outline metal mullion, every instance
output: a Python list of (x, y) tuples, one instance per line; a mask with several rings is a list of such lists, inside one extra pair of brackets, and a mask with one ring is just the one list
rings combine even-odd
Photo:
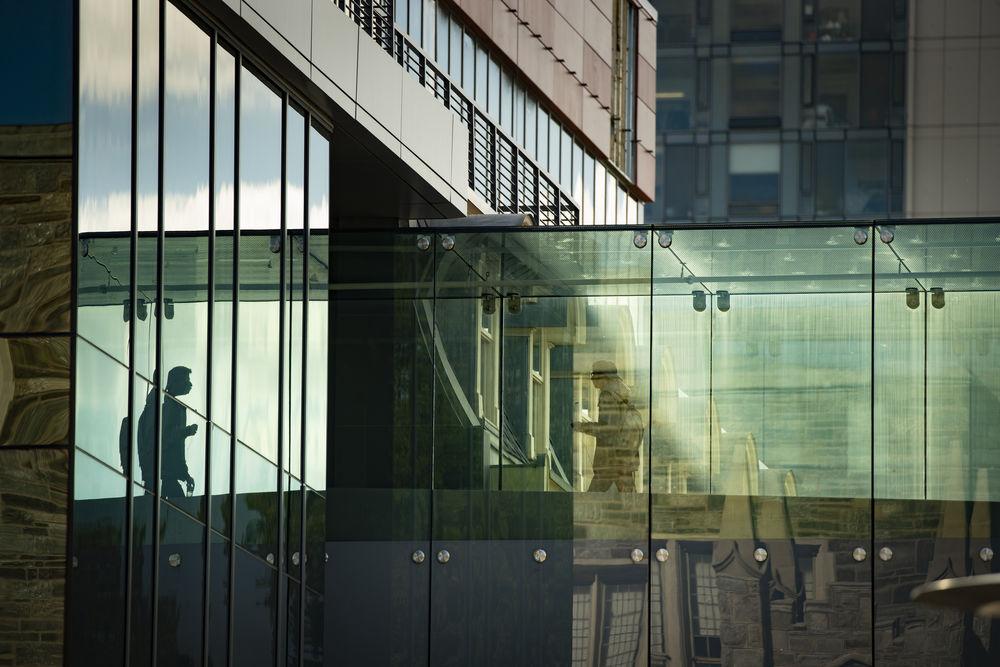
[(231, 328), (230, 409), (230, 504), (229, 531), (229, 570), (227, 652), (227, 665), (233, 665), (236, 570), (235, 566), (236, 554), (236, 482), (237, 472), (236, 459), (237, 451), (236, 428), (237, 410), (236, 391), (238, 375), (238, 353), (239, 294), (240, 216), (240, 148), (241, 86), (243, 63), (241, 52), (237, 50), (234, 55), (235, 65), (234, 102), (233, 211), (232, 321)]
[(215, 232), (216, 102), (217, 64), (218, 32), (213, 30), (210, 43), (209, 102), (209, 135), (208, 218), (209, 226), (208, 237), (207, 342), (206, 359), (207, 373), (206, 388), (205, 479), (204, 483), (205, 509), (203, 578), (202, 661), (207, 666), (209, 658), (209, 635), (211, 631), (209, 623), (211, 572), (212, 472), (212, 449), (214, 429), (213, 414), (214, 356), (213, 352), (215, 289)]
[(306, 501), (308, 490), (306, 483), (306, 411), (307, 371), (308, 309), (308, 279), (310, 246), (309, 242), (310, 230), (309, 218), (310, 144), (312, 125), (312, 116), (307, 110), (305, 117), (303, 188), (303, 251), (301, 293), (302, 306), (301, 343), (300, 403), (299, 446), (300, 491), (299, 572), (300, 589), (299, 612), (298, 662), (300, 666), (304, 664), (305, 630), (306, 564)]
[(134, 407), (135, 363), (135, 309), (137, 270), (136, 254), (137, 250), (137, 152), (138, 82), (138, 46), (139, 27), (138, 18), (139, 0), (132, 0), (131, 93), (130, 199), (129, 264), (129, 311), (127, 356), (128, 360), (127, 414), (128, 438), (127, 466), (124, 470), (126, 479), (125, 602), (125, 620), (123, 636), (124, 665), (129, 665), (133, 594), (133, 573), (134, 523), (133, 459)]
[(156, 324), (153, 368), (154, 416), (154, 474), (152, 583), (151, 666), (156, 667), (157, 661), (158, 591), (160, 540), (160, 519), (161, 411), (160, 388), (162, 384), (161, 353), (163, 308), (163, 249), (164, 135), (165, 53), (165, 12), (166, 0), (159, 0), (158, 89), (157, 201), (156, 300), (153, 311), (153, 317)]
[[(286, 474), (284, 437), (284, 419), (286, 411), (284, 407), (286, 358), (285, 352), (287, 319), (286, 314), (286, 302), (287, 199), (287, 166), (289, 95), (283, 91), (282, 96), (280, 178), (279, 284), (278, 379), (277, 447), (278, 473), (277, 485), (278, 519), (277, 562), (279, 602), (277, 607), (275, 667), (281, 667), (287, 657), (287, 600), (280, 597), (283, 584), (287, 595), (287, 582), (285, 561), (287, 520), (284, 496), (284, 482)], [(280, 650), (284, 644), (285, 651)]]

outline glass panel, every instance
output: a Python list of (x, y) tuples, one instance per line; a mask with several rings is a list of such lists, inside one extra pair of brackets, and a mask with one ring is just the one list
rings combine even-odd
[(297, 579), (301, 579), (303, 498), (304, 488), (300, 482), (286, 475), (284, 479), (284, 506), (286, 514), (285, 527), (285, 540), (286, 552), (284, 556), (285, 570), (288, 575)]
[(555, 119), (550, 117), (549, 122), (550, 124), (548, 138), (549, 136), (548, 162), (545, 166), (554, 179), (558, 179), (560, 172), (560, 135), (561, 129)]
[(730, 23), (731, 37), (733, 41), (780, 41), (783, 21), (783, 0), (731, 0), (731, 10)]
[[(326, 500), (334, 510), (329, 515), (330, 561), (339, 565), (329, 570), (330, 590), (349, 597), (363, 596), (367, 602), (361, 607), (330, 604), (331, 645), (345, 662), (372, 662), (382, 664), (422, 664), (427, 658), (429, 568), (414, 566), (410, 556), (417, 548), (429, 555), (431, 450), (434, 386), (433, 302), (428, 298), (435, 252), (418, 248), (416, 235), (350, 234), (338, 233), (333, 235), (332, 260), (337, 288), (329, 303), (335, 323), (329, 343), (330, 393), (334, 398), (330, 423), (330, 477)], [(325, 505), (319, 495), (309, 492), (306, 519), (308, 566), (306, 581), (310, 588), (323, 593), (323, 568), (312, 565), (323, 553)], [(401, 288), (393, 292), (383, 288), (394, 281)], [(307, 610), (307, 629), (314, 613)]]
[(498, 63), (488, 55), (488, 100), (487, 105), (488, 113), (495, 121), (499, 120), (500, 98), (500, 69)]
[(661, 132), (672, 130), (684, 130), (694, 127), (693, 115), (696, 89), (696, 60), (692, 57), (671, 58), (663, 57), (657, 61), (657, 85), (656, 104), (657, 130)]
[(80, 234), (95, 232), (126, 232), (130, 229), (131, 173), (132, 0), (82, 0), (80, 4), (79, 87), (78, 223)]
[(703, 0), (673, 0), (662, 4), (658, 7), (659, 11), (657, 23), (657, 44), (662, 47), (678, 44), (685, 44), (695, 41), (695, 25), (694, 20), (696, 3)]
[(844, 145), (840, 142), (817, 142), (816, 147), (816, 176), (817, 180), (815, 204), (817, 217), (834, 216), (842, 216), (844, 209)]
[(209, 239), (207, 231), (194, 236), (179, 236), (166, 235), (163, 240), (163, 330), (161, 342), (163, 366), (168, 372), (164, 388), (170, 395), (202, 415), (206, 413), (208, 368), (208, 310)]
[(803, 127), (827, 128), (834, 127), (856, 127), (858, 123), (858, 99), (859, 95), (858, 68), (859, 60), (857, 54), (822, 54), (816, 57), (816, 106), (803, 110)]
[(463, 89), (466, 93), (471, 95), (475, 89), (475, 73), (474, 69), (475, 55), (475, 49), (472, 36), (467, 32), (462, 32), (462, 73), (461, 84)]
[(204, 590), (202, 585), (205, 565), (204, 528), (168, 505), (162, 503), (160, 513), (160, 535), (157, 631), (157, 665), (192, 665), (201, 661), (203, 641)]
[(670, 176), (660, 179), (663, 183), (663, 198), (664, 202), (663, 219), (668, 220), (691, 220), (694, 216), (695, 190), (695, 172), (691, 167), (695, 162), (696, 146), (667, 145), (660, 149), (664, 152), (665, 173)]
[(129, 647), (129, 665), (138, 667), (151, 664), (151, 654), (153, 619), (153, 543), (155, 531), (154, 514), (155, 498), (141, 486), (134, 484), (132, 506), (131, 581), (131, 613)]
[(159, 78), (160, 0), (139, 0), (136, 4), (138, 12), (139, 43), (137, 57), (138, 102), (136, 117), (136, 187), (137, 229), (144, 231), (154, 231), (158, 228), (159, 112)]
[(449, 64), (449, 18), (447, 12), (443, 7), (437, 6), (437, 10), (435, 15), (436, 27), (436, 33), (434, 57), (436, 63), (443, 69), (446, 74), (451, 74), (451, 70)]
[(482, 48), (477, 45), (475, 48), (475, 78), (474, 99), (477, 105), (482, 109), (486, 110), (488, 101), (488, 80), (489, 60), (487, 52)]
[(451, 79), (464, 87), (462, 64), (462, 45), (463, 41), (462, 30), (460, 24), (451, 18), (449, 21), (449, 60), (450, 68), (449, 72)]
[[(734, 664), (745, 657), (752, 662), (806, 664), (815, 655), (820, 663), (834, 663), (850, 651), (857, 664), (871, 664), (871, 513), (871, 246), (855, 243), (854, 228), (680, 230), (673, 232), (668, 249), (653, 248), (654, 276), (652, 383), (652, 550), (658, 554), (651, 571), (650, 655), (668, 655), (693, 665)], [(830, 611), (835, 603), (853, 611), (838, 617)], [(851, 650), (843, 644), (850, 633)]]
[(773, 216), (777, 214), (780, 191), (780, 146), (776, 144), (734, 144), (729, 147), (730, 214), (736, 216)]
[(235, 144), (235, 84), (236, 70), (234, 56), (220, 46), (216, 47), (215, 189), (214, 294), (211, 340), (212, 352), (212, 380), (211, 419), (227, 431), (231, 429), (233, 298), (233, 279), (234, 273), (233, 256)]
[(237, 548), (235, 564), (235, 582), (233, 634), (233, 664), (275, 664), (277, 650), (277, 609), (278, 599), (277, 574), (274, 569), (243, 550)]
[(76, 446), (85, 450), (109, 466), (124, 473), (129, 471), (128, 369), (84, 340), (78, 340), (76, 348), (75, 415), (74, 433)]
[[(816, 0), (804, 2), (803, 13), (806, 20), (803, 37), (806, 41), (820, 41), (824, 42), (850, 40), (857, 39), (860, 31), (860, 0)], [(874, 3), (869, 0), (865, 5), (889, 3)]]
[(845, 201), (847, 215), (856, 218), (884, 218), (888, 211), (888, 142), (879, 140), (872, 141), (849, 141), (846, 145)]
[(732, 58), (730, 70), (730, 127), (775, 127), (780, 125), (781, 108), (780, 85), (780, 61), (776, 58), (762, 57), (752, 58)]
[(157, 367), (156, 357), (156, 331), (160, 317), (160, 308), (157, 304), (157, 254), (160, 241), (156, 231), (139, 231), (136, 243), (136, 291), (133, 309), (134, 315), (137, 319), (135, 323), (134, 371), (147, 380), (154, 381)]
[(310, 132), (309, 242), (306, 346), (304, 363), (306, 387), (305, 399), (305, 464), (304, 477), (307, 484), (321, 492), (327, 488), (327, 465), (328, 427), (327, 423), (329, 370), (328, 362), (330, 256), (328, 231), (330, 220), (330, 153), (329, 142), (315, 127)]
[(277, 563), (278, 551), (278, 535), (279, 525), (277, 487), (278, 483), (278, 472), (276, 467), (245, 446), (238, 444), (236, 451), (236, 466), (234, 472), (236, 479), (235, 537), (237, 544), (272, 564)]
[(535, 102), (529, 94), (525, 101), (525, 133), (524, 146), (529, 157), (536, 160), (536, 145), (537, 139), (536, 135), (538, 110)]
[(208, 617), (209, 635), (207, 639), (208, 645), (208, 667), (224, 667), (228, 666), (229, 640), (230, 552), (231, 548), (230, 542), (212, 531), (209, 552)]
[(605, 167), (600, 162), (596, 162), (595, 169), (595, 188), (594, 217), (593, 224), (598, 225), (602, 225), (606, 224), (606, 205), (605, 201), (607, 176)]
[[(130, 239), (127, 230), (110, 235), (97, 237), (81, 235), (78, 246), (77, 267), (77, 329), (80, 336), (124, 364), (128, 363), (129, 320), (133, 310), (130, 300)], [(148, 316), (148, 311), (144, 303), (138, 310), (137, 315), (141, 319)], [(138, 328), (142, 325), (141, 321), (136, 323)]]
[(86, 656), (96, 664), (114, 666), (123, 665), (124, 649), (123, 639), (127, 609), (124, 604), (126, 583), (127, 536), (126, 521), (126, 479), (83, 452), (77, 451), (75, 455), (73, 490), (72, 564), (73, 594), (70, 603), (69, 639), (67, 649), (70, 655)]
[(306, 125), (304, 116), (290, 106), (287, 111), (286, 134), (286, 221), (287, 235), (283, 250), (284, 255), (286, 292), (283, 299), (284, 319), (284, 359), (282, 427), (284, 454), (283, 467), (296, 477), (301, 478), (302, 428), (302, 381), (303, 305), (304, 252), (305, 204), (304, 197)]
[[(187, 409), (180, 402), (164, 394), (161, 415), (160, 467), (161, 479), (160, 496), (191, 515), (204, 520), (206, 433), (205, 422), (192, 412), (189, 416)], [(169, 373), (167, 382), (168, 388), (184, 381), (184, 373)]]
[(861, 127), (883, 128), (889, 125), (892, 108), (892, 102), (893, 80), (891, 74), (891, 54), (885, 53), (864, 53), (861, 58)]
[(550, 121), (548, 113), (544, 111), (541, 107), (538, 107), (537, 122), (537, 148), (536, 159), (541, 168), (547, 170), (549, 162), (549, 139)]
[(211, 452), (211, 527), (226, 536), (230, 536), (230, 529), (232, 505), (231, 494), (231, 475), (232, 439), (230, 435), (213, 424), (212, 429)]

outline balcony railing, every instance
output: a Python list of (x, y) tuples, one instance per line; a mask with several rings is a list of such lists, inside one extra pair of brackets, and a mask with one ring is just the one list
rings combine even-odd
[(481, 109), (415, 44), (393, 25), (392, 0), (338, 0), (338, 5), (349, 16), (411, 75), (458, 117), (469, 133), (469, 186), (498, 213), (531, 213), (539, 225), (574, 225), (580, 222), (579, 209), (570, 196), (533, 160), (519, 148), (512, 138)]

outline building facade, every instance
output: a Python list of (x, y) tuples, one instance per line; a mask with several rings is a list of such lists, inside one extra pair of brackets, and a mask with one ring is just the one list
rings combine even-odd
[(0, 80), (8, 94), (0, 107), (0, 585), (0, 665), (995, 665), (1000, 659), (1000, 627), (986, 617), (912, 602), (917, 585), (995, 570), (1000, 374), (995, 179), (997, 101), (990, 74), (1000, 52), (1000, 11), (992, 0), (924, 2), (719, 0), (57, 0), (0, 5)]

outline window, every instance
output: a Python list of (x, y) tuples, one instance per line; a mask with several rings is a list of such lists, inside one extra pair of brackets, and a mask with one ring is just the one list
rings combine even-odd
[(590, 154), (585, 154), (583, 168), (583, 200), (582, 204), (583, 224), (587, 225), (591, 225), (595, 224), (594, 204), (595, 190), (595, 160)]
[(560, 172), (560, 138), (561, 128), (553, 117), (549, 117), (549, 141), (548, 162), (546, 168), (556, 181), (558, 180)]
[(461, 84), (462, 88), (466, 91), (473, 91), (475, 84), (475, 47), (472, 36), (468, 32), (463, 32), (462, 39), (462, 55)]
[[(819, 41), (823, 42), (849, 40), (857, 39), (859, 31), (859, 6), (860, 0), (807, 0), (803, 4), (803, 40), (812, 42)], [(869, 2), (864, 4), (873, 4)]]
[(499, 64), (491, 57), (487, 54), (488, 64), (488, 96), (487, 109), (488, 113), (495, 121), (499, 119), (500, 109), (500, 71)]
[(475, 72), (474, 95), (475, 102), (483, 109), (487, 109), (489, 91), (488, 85), (489, 58), (486, 51), (481, 47), (477, 45), (475, 48)]
[(885, 217), (888, 211), (887, 190), (888, 162), (888, 143), (880, 140), (850, 141), (846, 144), (845, 194), (846, 213), (850, 217)]
[(512, 82), (506, 70), (502, 70), (500, 78), (500, 125), (508, 134), (513, 134), (513, 115), (514, 111)]
[(438, 5), (436, 15), (435, 54), (435, 59), (437, 63), (444, 71), (450, 75), (449, 56), (450, 51), (449, 46), (450, 33), (448, 16), (443, 7)]
[(663, 204), (663, 209), (662, 213), (665, 220), (691, 220), (694, 215), (694, 170), (695, 146), (669, 145), (662, 149), (664, 154), (665, 172), (658, 177), (664, 183)]
[(780, 190), (780, 148), (778, 144), (736, 144), (729, 147), (730, 215), (756, 217), (777, 215)]
[(669, 58), (658, 58), (657, 72), (656, 113), (658, 131), (685, 130), (694, 127), (693, 109), (696, 87), (696, 61), (692, 57)]
[(816, 57), (816, 87), (815, 106), (803, 110), (803, 127), (825, 128), (830, 127), (856, 127), (858, 122), (858, 55), (851, 53), (845, 54), (823, 54)]
[(861, 126), (878, 128), (888, 126), (891, 114), (894, 83), (891, 74), (891, 53), (866, 53), (861, 56)]
[(607, 224), (605, 203), (606, 183), (606, 169), (601, 163), (595, 161), (595, 189), (594, 212), (594, 225), (602, 225)]
[(730, 21), (731, 37), (732, 41), (780, 41), (783, 21), (783, 0), (732, 0)]
[(817, 217), (843, 216), (843, 175), (844, 171), (843, 152), (843, 145), (839, 142), (818, 142), (816, 146), (816, 189), (815, 212)]
[(573, 160), (572, 149), (573, 143), (569, 133), (564, 129), (560, 128), (560, 149), (559, 178), (561, 187), (568, 192), (572, 190), (572, 176)]
[(549, 131), (550, 123), (549, 116), (540, 106), (538, 109), (537, 136), (537, 147), (536, 160), (542, 169), (547, 169), (549, 160)]
[(780, 127), (780, 65), (777, 57), (763, 57), (761, 58), (734, 58), (731, 63), (730, 98), (730, 126), (735, 128)]
[(694, 17), (696, 0), (673, 0), (666, 3), (662, 3), (658, 6), (659, 14), (657, 25), (657, 46), (662, 47), (693, 42), (695, 38), (694, 25)]
[(523, 89), (515, 83), (513, 86), (513, 136), (516, 143), (526, 149), (528, 145), (525, 136), (525, 94)]
[(449, 23), (449, 74), (453, 80), (464, 86), (462, 67), (462, 59), (463, 37), (460, 24), (450, 18)]
[(537, 139), (537, 122), (538, 110), (536, 102), (530, 96), (526, 96), (525, 103), (524, 138), (524, 146), (528, 155), (533, 159), (538, 160), (536, 147)]
[(711, 552), (700, 544), (690, 546), (684, 556), (686, 566), (687, 612), (692, 655), (695, 665), (717, 664), (721, 663), (721, 646), (720, 633), (722, 622), (716, 573), (711, 562)]

